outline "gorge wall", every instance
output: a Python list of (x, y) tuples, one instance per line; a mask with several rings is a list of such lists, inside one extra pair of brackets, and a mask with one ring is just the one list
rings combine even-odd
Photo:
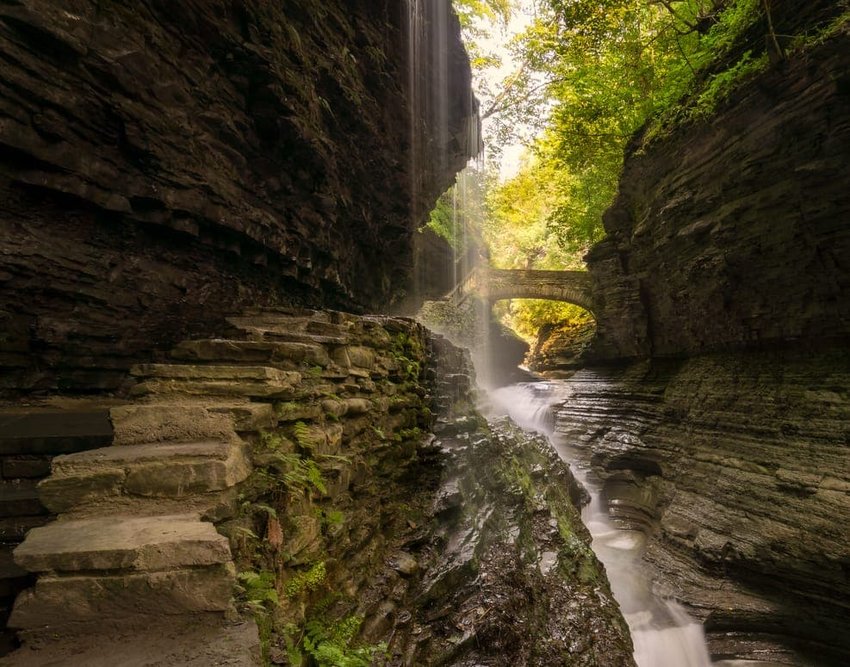
[[(394, 303), (409, 293), (413, 267), (412, 236), (435, 199), (478, 146), (470, 145), (477, 123), (477, 104), (470, 92), (470, 69), (449, 0), (435, 2), (413, 19), (401, 0), (267, 3), (252, 1), (102, 3), (94, 0), (26, 0), (0, 6), (0, 318), (0, 390), (84, 390), (117, 388), (130, 366), (188, 334), (209, 333), (245, 304), (295, 303), (359, 309)], [(414, 48), (408, 48), (411, 21), (416, 35)]]
[[(684, 600), (705, 624), (714, 658), (769, 659), (793, 665), (845, 665), (850, 652), (845, 630), (850, 588), (850, 541), (843, 527), (850, 515), (850, 452), (847, 428), (850, 397), (850, 359), (846, 345), (850, 331), (850, 200), (845, 173), (850, 150), (850, 35), (846, 24), (828, 38), (814, 41), (734, 91), (710, 119), (685, 126), (643, 147), (639, 136), (625, 165), (617, 199), (604, 218), (607, 238), (588, 255), (597, 306), (596, 358), (609, 364), (579, 372), (568, 384), (569, 396), (558, 411), (558, 431), (583, 454), (603, 483), (612, 512), (629, 526), (645, 528), (652, 537), (645, 557), (661, 593)], [(825, 10), (841, 11), (841, 3), (789, 2), (772, 3), (781, 34), (817, 34)]]
[(672, 136), (627, 159), (617, 199), (603, 220), (608, 237), (588, 255), (599, 324), (599, 353), (605, 357), (668, 356), (687, 355), (715, 349), (841, 338), (850, 334), (850, 234), (847, 226), (850, 198), (842, 173), (850, 148), (850, 32), (843, 33), (778, 65), (744, 86), (707, 122), (687, 125)]

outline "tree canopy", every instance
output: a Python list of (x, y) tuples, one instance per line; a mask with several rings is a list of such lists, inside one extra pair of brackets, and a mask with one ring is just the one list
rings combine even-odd
[[(613, 202), (627, 145), (644, 147), (677, 125), (709, 116), (737, 83), (767, 66), (770, 57), (784, 57), (783, 48), (773, 31), (769, 0), (455, 0), (473, 60), (490, 161), (478, 168), (486, 205), (477, 216), (494, 265), (510, 268), (575, 268), (589, 248), (603, 237), (602, 214)], [(487, 53), (487, 32), (504, 30), (512, 16), (525, 16), (524, 29), (507, 41), (513, 67), (508, 72), (498, 54)], [(528, 154), (518, 174), (507, 180), (497, 178), (499, 147), (524, 138)], [(494, 84), (494, 74), (502, 72), (501, 80)]]

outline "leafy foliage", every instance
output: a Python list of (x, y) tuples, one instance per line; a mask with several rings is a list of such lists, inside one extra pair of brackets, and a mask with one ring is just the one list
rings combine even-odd
[[(291, 450), (287, 446), (288, 441), (278, 434), (272, 433), (261, 433), (261, 444), (264, 448), (263, 459), (266, 475), (270, 477), (272, 481), (282, 484), (289, 493), (298, 494), (314, 489), (323, 494), (327, 493), (322, 473), (317, 464), (313, 459)], [(302, 432), (298, 442), (304, 447), (301, 440), (311, 446), (306, 449), (312, 449), (312, 441)], [(296, 438), (300, 432), (296, 424)], [(306, 430), (306, 425), (299, 422)]]
[[(768, 66), (770, 57), (785, 56), (772, 24), (767, 0), (539, 0), (535, 2), (512, 0), (510, 9), (501, 15), (531, 15), (526, 28), (508, 43), (516, 65), (495, 87), (480, 74), (498, 71), (499, 59), (478, 61), (477, 93), (482, 102), (482, 115), (488, 119), (488, 155), (498, 154), (499, 145), (533, 134), (535, 138), (529, 144), (530, 155), (517, 176), (503, 183), (492, 175), (487, 179), (486, 216), (480, 221), (494, 265), (507, 268), (571, 268), (580, 266), (583, 254), (604, 236), (602, 215), (614, 199), (627, 145), (640, 150), (678, 126), (708, 117), (726, 100), (737, 85)], [(487, 13), (467, 2), (465, 13), (478, 19), (464, 22), (466, 41), (476, 42)], [(457, 201), (450, 210), (444, 200), (432, 222), (446, 230), (448, 220), (457, 221)], [(552, 308), (529, 307), (518, 319), (531, 327), (532, 314), (549, 319)]]
[(261, 612), (278, 604), (279, 598), (275, 586), (275, 576), (273, 572), (265, 571), (258, 572), (252, 571), (238, 573), (239, 591), (244, 597), (248, 606), (256, 612)]
[(293, 598), (305, 591), (315, 591), (323, 584), (326, 578), (327, 574), (326, 566), (324, 561), (315, 562), (307, 571), (296, 573), (284, 586), (284, 592), (287, 598)]
[(352, 615), (338, 622), (331, 624), (319, 619), (314, 619), (307, 622), (305, 627), (306, 631), (303, 641), (305, 650), (313, 659), (319, 667), (370, 667), (375, 653), (385, 649), (384, 644), (369, 646), (356, 646), (355, 638), (363, 621), (362, 616)]

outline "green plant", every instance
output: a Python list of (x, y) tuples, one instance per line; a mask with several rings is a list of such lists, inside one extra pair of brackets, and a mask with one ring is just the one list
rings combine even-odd
[[(277, 434), (263, 432), (260, 437), (261, 444), (264, 448), (265, 471), (261, 471), (257, 473), (260, 477), (264, 475), (272, 481), (281, 482), (290, 493), (298, 493), (313, 489), (323, 494), (328, 493), (321, 471), (315, 461), (307, 457), (292, 451), (287, 451), (286, 440)], [(296, 427), (296, 438), (299, 434), (299, 424), (305, 429), (310, 430), (303, 422), (297, 422)], [(299, 444), (304, 446), (300, 437)], [(303, 443), (312, 443), (308, 439)]]
[(410, 440), (416, 440), (422, 436), (423, 432), (419, 427), (414, 427), (412, 428), (402, 429), (396, 432), (393, 439), (398, 442), (402, 442)]
[(268, 571), (246, 571), (237, 574), (239, 593), (243, 595), (247, 606), (255, 613), (267, 611), (269, 605), (277, 605), (279, 601), (278, 593), (275, 587), (275, 574)]
[(327, 575), (325, 561), (319, 561), (311, 566), (307, 571), (297, 573), (289, 580), (284, 584), (284, 594), (290, 599), (305, 591), (311, 592), (319, 588), (324, 582)]
[(302, 421), (297, 421), (294, 426), (293, 429), (296, 440), (299, 446), (306, 450), (312, 451), (317, 444), (315, 435), (314, 434), (306, 423)]
[(716, 111), (720, 103), (724, 101), (739, 84), (766, 68), (769, 61), (769, 56), (765, 53), (758, 57), (753, 57), (752, 52), (748, 50), (735, 65), (712, 76), (703, 90), (696, 99), (689, 115), (695, 119), (708, 117)]
[(362, 624), (363, 618), (355, 614), (334, 623), (328, 623), (321, 619), (313, 619), (306, 622), (303, 644), (305, 650), (315, 661), (319, 667), (370, 667), (374, 657), (377, 652), (386, 650), (386, 644), (357, 646), (354, 640)]
[(316, 510), (318, 518), (324, 526), (333, 527), (341, 526), (345, 521), (345, 515), (343, 511), (339, 510), (317, 508)]

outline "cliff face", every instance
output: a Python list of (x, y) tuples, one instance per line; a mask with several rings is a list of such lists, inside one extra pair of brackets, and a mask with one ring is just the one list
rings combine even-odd
[[(432, 4), (415, 22), (415, 48), (408, 49), (410, 15), (401, 0), (270, 3), (216, 1), (105, 3), (92, 0), (28, 0), (0, 7), (0, 199), (0, 291), (2, 388), (113, 388), (130, 364), (188, 333), (209, 331), (245, 303), (304, 303), (359, 308), (385, 306), (404, 295), (413, 263), (411, 235), (473, 149), (466, 138), (477, 124), (468, 63), (448, 0)], [(421, 69), (412, 71), (411, 53)]]
[(715, 349), (842, 337), (850, 333), (850, 263), (849, 195), (843, 175), (850, 146), (850, 34), (846, 32), (820, 46), (779, 65), (737, 92), (710, 122), (683, 128), (672, 137), (627, 160), (617, 200), (603, 219), (608, 237), (589, 254), (598, 305), (599, 353), (606, 357), (685, 355)]
[(646, 557), (660, 593), (685, 601), (705, 625), (712, 656), (767, 660), (796, 665), (845, 665), (850, 654), (850, 642), (846, 633), (847, 601), (850, 597), (850, 539), (845, 528), (850, 518), (850, 451), (848, 445), (850, 358), (844, 349), (818, 354), (771, 351), (747, 354), (719, 353), (686, 360), (635, 364), (625, 369), (582, 370), (566, 383), (568, 396), (557, 412), (557, 430), (593, 468), (600, 479), (613, 516), (651, 536)]
[[(850, 32), (844, 31), (787, 59), (738, 89), (710, 120), (684, 127), (627, 158), (617, 199), (603, 220), (609, 236), (590, 253), (599, 334), (595, 352), (605, 360), (644, 357), (653, 359), (621, 367), (584, 370), (568, 381), (569, 397), (559, 412), (559, 431), (582, 452), (603, 483), (611, 512), (628, 525), (645, 529), (650, 536), (646, 560), (662, 593), (685, 601), (705, 623), (713, 656), (772, 660), (784, 664), (846, 665), (850, 649), (846, 633), (850, 542), (843, 527), (850, 516), (850, 463), (847, 432), (850, 361), (845, 347), (850, 329), (850, 203), (846, 175), (850, 141)], [(803, 3), (790, 0), (772, 5), (779, 20), (813, 21), (813, 14), (840, 3), (806, 2), (807, 12), (796, 16), (788, 9)], [(801, 30), (776, 28), (778, 33), (793, 34)]]

